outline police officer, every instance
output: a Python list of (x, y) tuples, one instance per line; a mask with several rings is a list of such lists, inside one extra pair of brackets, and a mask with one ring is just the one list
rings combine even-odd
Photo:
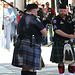
[(38, 6), (35, 4), (28, 4), (26, 10), (25, 14), (23, 15), (18, 24), (18, 31), (17, 31), (19, 36), (18, 39), (18, 41), (16, 45), (15, 45), (13, 58), (12, 65), (19, 67), (20, 67), (22, 68), (21, 75), (36, 75), (36, 70), (39, 70), (40, 68), (40, 62), (41, 50), (40, 46), (42, 39), (42, 34), (45, 38), (47, 35), (46, 27), (45, 29), (44, 27), (40, 20), (35, 16), (37, 16), (37, 12), (38, 8), (37, 10)]
[[(63, 64), (63, 58), (64, 56), (63, 55), (64, 45), (67, 39), (69, 42), (70, 39), (74, 39), (75, 37), (73, 34), (73, 26), (72, 28), (73, 24), (72, 26), (72, 21), (70, 16), (66, 16), (67, 13), (66, 6), (62, 4), (60, 4), (59, 11), (58, 9), (59, 15), (55, 17), (53, 21), (54, 35), (54, 42), (52, 50), (51, 57), (50, 61), (57, 63), (58, 63), (58, 68), (60, 75), (64, 75), (65, 69), (64, 63), (65, 64), (64, 62)], [(72, 63), (68, 65), (68, 69), (69, 75), (74, 75), (75, 71), (75, 67), (74, 63)], [(73, 54), (75, 54), (74, 52), (74, 48), (73, 50)]]

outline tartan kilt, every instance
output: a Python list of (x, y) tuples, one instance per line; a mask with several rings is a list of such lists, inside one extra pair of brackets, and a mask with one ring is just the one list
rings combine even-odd
[[(54, 62), (55, 63), (63, 63), (63, 56), (64, 58), (63, 54), (64, 48), (65, 43), (64, 42), (54, 41), (54, 43), (52, 47), (52, 49), (50, 61)], [(74, 51), (74, 49), (72, 45), (71, 45), (73, 52), (73, 54), (75, 54)], [(75, 55), (73, 56), (75, 57)], [(75, 58), (74, 59), (75, 62)]]
[(20, 47), (18, 48), (15, 47), (14, 50), (12, 62), (12, 65), (17, 67), (21, 67), (22, 68), (24, 66), (35, 69), (39, 70), (40, 68), (40, 59), (41, 53), (41, 49), (40, 45), (36, 44), (35, 43), (35, 47), (31, 47), (27, 45), (20, 45)]

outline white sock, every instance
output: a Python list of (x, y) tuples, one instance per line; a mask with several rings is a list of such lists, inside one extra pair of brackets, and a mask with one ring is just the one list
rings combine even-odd
[(59, 75), (64, 75), (64, 73), (63, 73)]
[(74, 73), (69, 73), (69, 75), (74, 75)]

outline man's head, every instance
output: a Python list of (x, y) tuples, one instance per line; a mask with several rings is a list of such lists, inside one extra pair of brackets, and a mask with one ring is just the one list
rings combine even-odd
[(46, 8), (49, 8), (49, 2), (46, 2)]
[(37, 10), (38, 6), (35, 4), (28, 4), (26, 8), (26, 11), (29, 12), (34, 15), (37, 16), (37, 14), (38, 8)]
[(4, 2), (4, 7), (7, 8), (8, 8), (8, 4)]
[(15, 3), (11, 2), (9, 3), (12, 5)]
[(58, 12), (61, 17), (65, 17), (63, 16), (67, 15), (67, 10), (65, 5), (64, 4), (60, 4)]
[(45, 5), (43, 4), (42, 3), (41, 8), (44, 9)]
[(69, 11), (69, 6), (66, 7), (67, 11), (68, 13)]

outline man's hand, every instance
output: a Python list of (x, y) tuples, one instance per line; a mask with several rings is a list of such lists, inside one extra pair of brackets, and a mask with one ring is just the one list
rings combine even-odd
[(72, 41), (75, 37), (75, 35), (71, 34), (68, 34), (59, 29), (54, 31), (56, 32), (56, 33), (61, 36), (72, 39)]
[(74, 33), (74, 37), (75, 39), (75, 35)]
[(74, 40), (75, 36), (75, 35), (71, 34), (69, 36), (70, 39)]
[(44, 37), (47, 37), (47, 31), (45, 27), (44, 29), (43, 29), (40, 31)]

